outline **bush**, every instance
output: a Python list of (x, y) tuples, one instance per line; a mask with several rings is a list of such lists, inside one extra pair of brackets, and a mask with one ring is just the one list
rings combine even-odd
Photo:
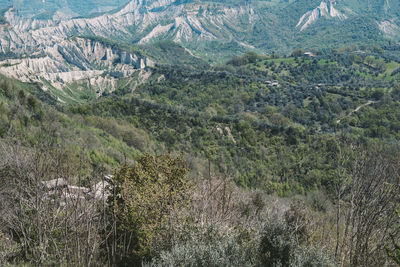
[(300, 248), (296, 250), (295, 255), (294, 261), (292, 266), (311, 267), (332, 267), (336, 266), (332, 260), (327, 256), (327, 254), (322, 251), (318, 249), (312, 248)]
[(176, 246), (170, 251), (162, 252), (160, 256), (152, 261), (151, 263), (145, 264), (145, 266), (206, 266), (212, 267), (227, 266), (256, 266), (255, 259), (250, 257), (249, 253), (240, 246), (233, 238), (228, 238), (230, 239), (216, 241), (211, 243), (202, 243), (192, 242), (185, 244)]
[(278, 221), (274, 221), (266, 224), (261, 240), (259, 249), (260, 257), (260, 266), (277, 267), (277, 266), (298, 267), (306, 267), (335, 266), (328, 256), (322, 251), (305, 245), (301, 247), (298, 242), (292, 227), (284, 222)]
[(270, 222), (265, 226), (259, 248), (261, 265), (264, 266), (293, 266), (293, 262), (295, 257), (295, 252), (297, 245), (296, 241), (289, 228), (287, 224), (283, 222), (278, 222)]

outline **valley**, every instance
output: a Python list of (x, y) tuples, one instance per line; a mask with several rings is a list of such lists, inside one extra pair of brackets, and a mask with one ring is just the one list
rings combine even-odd
[(193, 0), (76, 1), (72, 0), (0, 0), (0, 178), (0, 266), (308, 266), (395, 266), (399, 262), (400, 144), (400, 4), (398, 0), (259, 0), (255, 1)]

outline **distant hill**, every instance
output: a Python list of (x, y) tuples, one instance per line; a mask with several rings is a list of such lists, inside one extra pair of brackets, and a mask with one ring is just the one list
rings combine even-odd
[(130, 0), (89, 0), (85, 1), (77, 0), (0, 0), (0, 8), (11, 6), (17, 9), (22, 16), (27, 17), (35, 17), (43, 19), (53, 18), (53, 16), (66, 18), (80, 16), (87, 16), (102, 12), (108, 12), (124, 5)]
[[(48, 1), (44, 0), (26, 1), (0, 1), (3, 14), (0, 35), (0, 57), (9, 60), (0, 63), (8, 68), (2, 68), (2, 73), (25, 81), (45, 82), (43, 86), (59, 88), (59, 84), (79, 83), (96, 80), (95, 87), (110, 88), (118, 87), (114, 75), (110, 81), (108, 74), (118, 72), (118, 79), (127, 77), (149, 66), (148, 62), (159, 64), (184, 64), (196, 62), (202, 65), (206, 63), (221, 62), (233, 56), (251, 50), (261, 53), (275, 53), (288, 54), (299, 47), (308, 50), (319, 50), (359, 45), (387, 45), (399, 43), (400, 37), (400, 0), (304, 0), (300, 1), (286, 0), (255, 1), (197, 0), (137, 0), (129, 2), (125, 0), (113, 1), (87, 0), (89, 1), (63, 0)], [(92, 42), (84, 42), (75, 36), (92, 37)], [(99, 45), (99, 40), (108, 41)], [(100, 94), (105, 91), (94, 89)]]
[[(92, 0), (85, 1), (69, 0), (48, 1), (44, 0), (21, 1), (5, 1), (0, 4), (0, 8), (14, 6), (13, 10), (4, 14), (11, 24), (10, 31), (14, 31), (9, 44), (1, 41), (2, 50), (21, 48), (22, 42), (29, 42), (29, 38), (33, 38), (36, 45), (46, 45), (54, 39), (67, 38), (76, 33), (83, 35), (96, 35), (124, 42), (140, 44), (167, 39), (181, 44), (211, 58), (224, 56), (249, 49), (268, 51), (288, 52), (297, 47), (308, 48), (335, 47), (358, 43), (368, 44), (381, 42), (386, 39), (400, 41), (400, 0), (369, 0), (365, 1), (355, 0), (314, 0), (294, 1), (290, 0), (250, 1), (234, 1), (172, 0), (132, 1), (124, 0), (114, 1), (108, 0), (104, 1)], [(35, 37), (30, 33), (34, 29), (38, 33)], [(28, 31), (28, 37), (20, 37)], [(1, 38), (3, 39), (8, 35), (6, 31)], [(49, 38), (43, 39), (47, 34)]]

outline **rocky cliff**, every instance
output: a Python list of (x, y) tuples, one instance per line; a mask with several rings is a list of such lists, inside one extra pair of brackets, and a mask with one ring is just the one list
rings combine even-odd
[(150, 59), (144, 56), (116, 48), (98, 41), (85, 38), (74, 37), (66, 39), (52, 45), (44, 46), (40, 49), (41, 53), (37, 56), (27, 56), (21, 55), (20, 58), (4, 60), (0, 62), (0, 73), (8, 76), (13, 77), (25, 82), (36, 82), (43, 83), (43, 90), (54, 88), (62, 91), (65, 86), (75, 82), (85, 82), (89, 81), (89, 86), (94, 86), (98, 88), (97, 93), (100, 94), (105, 90), (113, 91), (116, 87), (117, 79), (122, 77), (126, 78), (133, 77), (138, 71), (142, 75), (146, 72), (150, 72), (148, 68), (154, 66), (154, 62)]
[[(76, 36), (95, 36), (114, 40), (121, 43), (143, 45), (167, 39), (183, 45), (191, 55), (201, 55), (212, 59), (253, 49), (263, 52), (268, 51), (282, 51), (287, 53), (296, 47), (317, 47), (339, 42), (343, 45), (353, 43), (354, 39), (363, 42), (384, 37), (400, 41), (400, 21), (397, 15), (400, 11), (399, 0), (353, 0), (259, 1), (246, 2), (236, 1), (226, 3), (222, 1), (178, 0), (133, 0), (117, 10), (87, 17), (73, 17), (59, 14), (64, 10), (56, 10), (53, 17), (45, 19), (21, 14), (19, 10), (10, 7), (3, 15), (7, 23), (0, 26), (0, 52), (17, 54), (14, 58), (2, 62), (1, 73), (26, 81), (37, 81), (48, 80), (53, 87), (62, 89), (63, 85), (84, 79), (105, 80), (95, 78), (106, 74), (113, 78), (130, 77), (137, 71), (152, 66), (157, 59), (151, 59), (138, 53), (127, 51), (89, 38), (76, 38)], [(332, 41), (333, 36), (351, 36), (346, 39)], [(366, 27), (358, 28), (356, 23), (360, 23)]]

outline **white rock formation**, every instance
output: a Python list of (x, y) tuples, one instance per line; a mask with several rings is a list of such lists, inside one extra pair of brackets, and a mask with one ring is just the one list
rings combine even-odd
[(394, 38), (399, 38), (400, 34), (400, 23), (395, 20), (382, 20), (384, 21), (377, 22), (379, 28), (386, 36)]
[(304, 30), (309, 26), (314, 23), (319, 19), (323, 17), (328, 18), (336, 18), (342, 20), (348, 19), (347, 18), (347, 16), (336, 9), (335, 8), (334, 6), (336, 2), (335, 0), (323, 0), (318, 7), (305, 13), (299, 20), (299, 21), (296, 26), (296, 28), (300, 27), (300, 31)]
[[(116, 13), (105, 14), (91, 18), (82, 18), (70, 19), (70, 10), (60, 11), (54, 15), (53, 20), (40, 20), (21, 17), (16, 10), (11, 8), (4, 14), (9, 24), (0, 28), (0, 53), (12, 52), (18, 55), (17, 59), (7, 60), (0, 62), (0, 73), (28, 82), (43, 82), (44, 78), (54, 87), (61, 90), (66, 84), (82, 80), (97, 82), (101, 85), (107, 84), (113, 88), (115, 84), (115, 77), (130, 77), (137, 71), (154, 65), (153, 61), (146, 57), (133, 53), (125, 52), (103, 43), (90, 40), (86, 38), (77, 38), (73, 36), (95, 36), (104, 37), (109, 39), (130, 41), (137, 36), (142, 36), (137, 42), (143, 44), (157, 38), (168, 38), (181, 42), (221, 39), (232, 40), (232, 33), (225, 29), (227, 24), (231, 28), (240, 28), (240, 23), (243, 19), (254, 20), (257, 16), (250, 7), (224, 7), (207, 9), (205, 4), (191, 4), (179, 5), (173, 0), (133, 0)], [(30, 55), (41, 55), (39, 58)]]
[[(52, 46), (43, 49), (44, 56), (37, 58), (8, 59), (0, 62), (0, 73), (4, 75), (18, 79), (24, 82), (43, 82), (43, 79), (47, 80), (54, 88), (62, 90), (65, 85), (82, 80), (90, 80), (90, 84), (100, 87), (109, 84), (105, 87), (114, 91), (116, 82), (115, 77), (128, 77), (140, 70), (154, 65), (153, 61), (145, 57), (136, 54), (121, 50), (115, 49), (109, 46), (93, 40), (81, 38), (73, 38), (64, 40)], [(93, 83), (99, 82), (98, 85)]]

